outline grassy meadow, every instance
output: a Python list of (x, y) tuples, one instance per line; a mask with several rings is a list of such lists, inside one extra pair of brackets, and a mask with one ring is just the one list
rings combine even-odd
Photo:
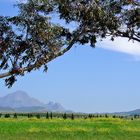
[(38, 119), (34, 117), (32, 118), (0, 118), (0, 140), (140, 140), (140, 119), (136, 119), (132, 120), (131, 119), (109, 118), (94, 118), (88, 119), (90, 118), (84, 119), (82, 118), (73, 120), (69, 119), (63, 120), (65, 119), (59, 118), (48, 119), (42, 118)]

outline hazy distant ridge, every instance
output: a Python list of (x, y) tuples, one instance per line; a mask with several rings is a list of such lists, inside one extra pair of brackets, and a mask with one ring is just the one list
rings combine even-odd
[(47, 104), (45, 104), (36, 99), (29, 96), (26, 92), (22, 91), (16, 91), (16, 92), (9, 94), (3, 97), (0, 97), (0, 111), (3, 112), (16, 112), (14, 111), (19, 112), (40, 112), (44, 111), (61, 112), (65, 112), (66, 110), (62, 105), (58, 103), (50, 102)]

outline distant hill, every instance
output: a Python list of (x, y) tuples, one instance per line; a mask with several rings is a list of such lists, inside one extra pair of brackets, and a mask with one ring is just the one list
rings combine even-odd
[(17, 91), (13, 93), (12, 93), (0, 98), (0, 106), (3, 107), (9, 107), (13, 108), (24, 107), (39, 106), (41, 106), (45, 105), (38, 100), (29, 96), (26, 92), (21, 91)]
[(24, 107), (14, 108), (15, 112), (43, 112), (43, 109), (45, 111), (49, 111), (44, 107), (40, 106), (34, 106), (30, 107)]
[(45, 111), (54, 112), (65, 112), (66, 110), (61, 104), (57, 103), (50, 102), (47, 104), (45, 104), (36, 99), (29, 96), (26, 92), (22, 91), (16, 91), (16, 92), (9, 94), (3, 97), (0, 97), (0, 112), (47, 112)]
[(138, 115), (140, 115), (140, 109), (138, 109), (134, 110), (125, 112), (120, 112), (110, 113), (112, 114), (125, 116)]
[(0, 112), (14, 112), (16, 111), (12, 108), (8, 107), (0, 107)]
[[(66, 110), (60, 103), (50, 102), (46, 104), (41, 102), (38, 100), (34, 98), (29, 96), (26, 92), (22, 91), (17, 91), (13, 93), (11, 93), (3, 97), (0, 97), (0, 112), (48, 112), (70, 112), (68, 113), (74, 112), (70, 110)], [(134, 110), (126, 112), (120, 112), (109, 113), (107, 114), (123, 115), (123, 116), (136, 115), (134, 114), (140, 115), (140, 109), (135, 109), (137, 110)]]
[(48, 111), (57, 112), (64, 112), (65, 110), (65, 108), (59, 103), (50, 102), (44, 106), (46, 107)]

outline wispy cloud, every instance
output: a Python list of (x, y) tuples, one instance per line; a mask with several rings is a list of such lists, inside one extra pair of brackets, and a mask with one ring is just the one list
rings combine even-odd
[(98, 46), (102, 48), (114, 51), (116, 51), (128, 54), (134, 56), (136, 58), (140, 57), (140, 43), (136, 42), (128, 41), (128, 39), (122, 38), (118, 37), (120, 38), (117, 38), (113, 41), (112, 41), (109, 39), (107, 39), (101, 42)]

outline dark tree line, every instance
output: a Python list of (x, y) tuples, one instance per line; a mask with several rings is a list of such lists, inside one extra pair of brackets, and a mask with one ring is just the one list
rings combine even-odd
[(69, 119), (73, 120), (78, 119), (92, 119), (96, 118), (94, 119), (99, 118), (110, 118), (117, 119), (115, 118), (124, 119), (132, 119), (130, 120), (138, 119), (140, 118), (140, 114), (126, 115), (122, 116), (124, 115), (110, 114), (87, 114), (71, 113), (64, 113), (48, 112), (44, 113), (46, 112), (42, 113), (0, 113), (0, 118), (12, 118), (16, 119), (21, 118), (27, 118), (31, 119), (29, 118), (45, 119), (49, 120), (50, 119), (54, 119), (58, 118), (66, 120)]

